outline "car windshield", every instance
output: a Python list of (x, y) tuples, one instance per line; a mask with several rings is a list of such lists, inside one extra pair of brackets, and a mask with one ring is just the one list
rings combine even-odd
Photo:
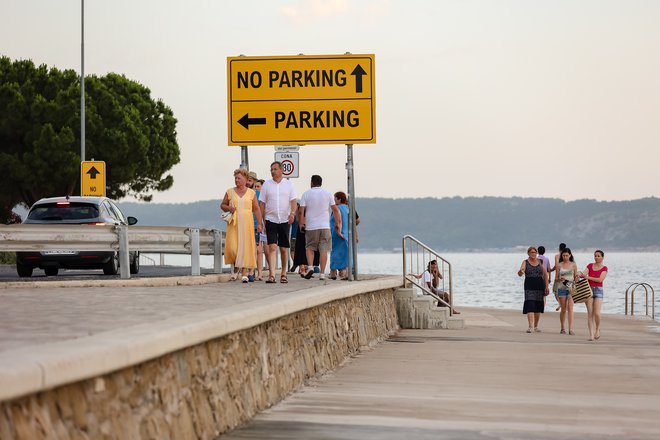
[(75, 220), (93, 219), (99, 217), (99, 211), (96, 205), (84, 203), (55, 202), (36, 206), (28, 213), (28, 219), (44, 221)]

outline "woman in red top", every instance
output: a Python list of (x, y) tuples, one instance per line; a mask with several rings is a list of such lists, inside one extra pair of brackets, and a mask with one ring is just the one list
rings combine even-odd
[[(608, 271), (607, 266), (603, 265), (604, 253), (601, 249), (594, 252), (594, 258), (595, 262), (588, 264), (585, 270), (579, 274), (583, 278), (587, 279), (592, 290), (592, 297), (587, 302), (589, 334), (590, 333), (589, 341), (600, 338), (600, 326), (601, 310), (603, 299), (603, 282), (607, 275)], [(595, 326), (595, 333), (592, 334), (592, 322)]]

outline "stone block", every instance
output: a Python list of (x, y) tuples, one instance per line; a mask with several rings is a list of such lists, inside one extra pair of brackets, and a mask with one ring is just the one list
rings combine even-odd
[(448, 329), (457, 330), (465, 329), (464, 320), (462, 317), (459, 317), (454, 315), (454, 316), (449, 317), (447, 320), (447, 327)]

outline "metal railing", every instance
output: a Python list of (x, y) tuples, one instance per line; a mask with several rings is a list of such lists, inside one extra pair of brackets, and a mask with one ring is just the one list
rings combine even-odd
[(140, 263), (141, 267), (143, 265), (156, 266), (156, 260), (146, 255), (142, 254), (141, 253), (139, 257), (140, 259)]
[(48, 250), (97, 251), (115, 251), (119, 253), (121, 278), (130, 278), (129, 263), (129, 251), (134, 251), (158, 253), (191, 254), (191, 275), (201, 275), (200, 255), (214, 255), (213, 273), (221, 273), (223, 265), (224, 235), (223, 231), (183, 227), (117, 226), (16, 224), (18, 225), (0, 225), (0, 251), (36, 252)]
[(629, 287), (625, 290), (625, 314), (628, 315), (629, 295), (630, 292), (630, 315), (634, 317), (634, 298), (635, 290), (640, 287), (643, 287), (645, 292), (645, 312), (646, 316), (649, 316), (649, 289), (650, 289), (652, 298), (651, 299), (651, 318), (655, 320), (655, 295), (654, 288), (647, 283), (643, 282), (641, 283), (631, 283)]
[[(403, 256), (403, 280), (404, 288), (413, 285), (419, 288), (425, 295), (429, 295), (445, 306), (449, 308), (450, 314), (454, 314), (453, 303), (453, 288), (451, 263), (442, 257), (435, 251), (411, 235), (405, 235), (402, 240)], [(421, 276), (427, 270), (429, 263), (433, 260), (437, 260), (440, 271), (442, 284), (435, 289), (449, 293), (449, 302), (446, 302), (430, 289), (424, 282), (420, 282)]]

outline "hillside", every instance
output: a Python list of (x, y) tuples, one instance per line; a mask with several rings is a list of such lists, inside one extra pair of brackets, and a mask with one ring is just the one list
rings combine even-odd
[[(410, 234), (434, 248), (446, 251), (494, 249), (505, 250), (532, 244), (543, 244), (552, 249), (562, 240), (575, 249), (600, 247), (609, 250), (660, 250), (660, 198), (647, 198), (629, 201), (601, 202), (590, 200), (566, 201), (546, 198), (454, 197), (450, 198), (389, 199), (385, 198), (358, 198), (356, 204), (361, 220), (359, 232), (361, 250), (392, 250), (401, 247), (402, 235)], [(174, 225), (207, 228), (225, 228), (219, 217), (219, 200), (212, 200), (181, 204), (118, 203), (126, 214), (136, 216), (140, 225)]]

